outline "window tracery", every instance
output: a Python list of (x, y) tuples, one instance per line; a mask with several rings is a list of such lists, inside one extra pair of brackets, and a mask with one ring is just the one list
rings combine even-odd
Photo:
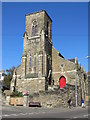
[(37, 20), (34, 20), (32, 24), (32, 36), (36, 36), (38, 31), (38, 25)]

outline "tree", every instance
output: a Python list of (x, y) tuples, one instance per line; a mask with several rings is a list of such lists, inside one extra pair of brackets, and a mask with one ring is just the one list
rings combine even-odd
[(9, 87), (10, 89), (10, 83), (12, 79), (13, 75), (13, 72), (15, 68), (14, 66), (11, 68), (6, 70), (7, 74), (5, 74), (3, 82), (3, 85)]

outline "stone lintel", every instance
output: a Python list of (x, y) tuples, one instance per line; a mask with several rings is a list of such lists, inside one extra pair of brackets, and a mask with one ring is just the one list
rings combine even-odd
[(32, 37), (28, 37), (28, 41), (29, 40), (40, 38), (40, 36), (36, 36)]
[(66, 71), (60, 72), (62, 71), (58, 72), (52, 72), (52, 74), (64, 73), (69, 72), (67, 73), (74, 72), (77, 70), (72, 70), (70, 71)]
[(28, 78), (26, 79), (25, 77), (24, 81), (26, 81), (33, 80), (31, 81), (36, 80), (44, 80), (46, 78), (44, 77), (37, 78), (39, 77), (35, 78)]
[(22, 56), (22, 58), (26, 59), (28, 57)]

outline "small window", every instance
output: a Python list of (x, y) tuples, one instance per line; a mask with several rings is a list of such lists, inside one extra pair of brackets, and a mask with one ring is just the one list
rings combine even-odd
[(61, 65), (62, 69), (64, 65), (62, 63)]
[(2, 73), (2, 76), (4, 76), (4, 73)]

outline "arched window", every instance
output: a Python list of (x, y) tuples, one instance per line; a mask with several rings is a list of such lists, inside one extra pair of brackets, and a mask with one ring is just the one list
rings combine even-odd
[(35, 53), (34, 60), (34, 68), (36, 72), (36, 55)]
[(48, 32), (49, 22), (47, 22), (47, 28), (46, 33), (46, 37), (48, 37)]
[(29, 70), (31, 70), (31, 54), (30, 56), (30, 61), (29, 66)]
[(37, 21), (35, 19), (32, 24), (32, 36), (36, 36), (38, 31), (37, 28)]

